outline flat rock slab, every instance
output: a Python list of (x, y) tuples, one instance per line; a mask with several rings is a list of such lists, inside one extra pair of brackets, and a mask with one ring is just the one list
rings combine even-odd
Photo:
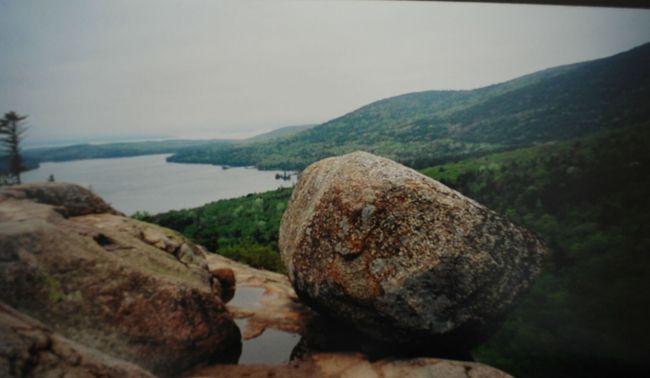
[(501, 371), (479, 363), (423, 358), (404, 360), (393, 360), (389, 359), (371, 362), (361, 354), (335, 353), (320, 353), (300, 361), (296, 361), (286, 365), (228, 365), (212, 366), (200, 369), (187, 375), (189, 377), (248, 377), (252, 378), (263, 377), (280, 377), (347, 378), (365, 377), (372, 378), (429, 378), (433, 377), (446, 378), (511, 378), (511, 376)]

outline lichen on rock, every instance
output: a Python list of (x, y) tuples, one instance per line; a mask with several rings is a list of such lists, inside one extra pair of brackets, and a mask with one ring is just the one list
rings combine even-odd
[(526, 290), (539, 272), (547, 249), (534, 235), (474, 201), (434, 180), (392, 161), (362, 152), (337, 157), (325, 159), (310, 166), (302, 173), (283, 218), (280, 231), (280, 251), (291, 281), (298, 295), (317, 310), (348, 323), (377, 339), (401, 344), (461, 349), (470, 348), (485, 339)]

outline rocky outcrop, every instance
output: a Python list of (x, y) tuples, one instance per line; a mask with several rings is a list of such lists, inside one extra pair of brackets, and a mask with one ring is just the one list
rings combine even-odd
[[(378, 348), (373, 342), (315, 312), (301, 303), (286, 275), (256, 269), (205, 251), (172, 231), (124, 217), (94, 196), (73, 185), (56, 184), (57, 195), (47, 193), (48, 185), (29, 185), (0, 189), (0, 302), (0, 376), (16, 377), (64, 376), (115, 377), (184, 376), (261, 376), (311, 376), (315, 377), (380, 376), (509, 377), (505, 373), (478, 363), (397, 356), (389, 349), (370, 357), (367, 347)], [(243, 344), (272, 351), (275, 359), (282, 352), (281, 361), (250, 365), (242, 358), (239, 365), (223, 364), (237, 361)], [(278, 332), (292, 335), (293, 344), (287, 344), (276, 337)], [(78, 204), (72, 199), (75, 192), (83, 192)], [(231, 317), (236, 318), (242, 330), (243, 338)]]
[(425, 378), (512, 378), (511, 376), (501, 371), (482, 364), (470, 362), (443, 360), (431, 358), (422, 358), (403, 360), (386, 359), (372, 362), (361, 354), (347, 353), (322, 353), (313, 355), (304, 360), (285, 365), (257, 365), (239, 366), (233, 365), (213, 366), (197, 370), (189, 376), (212, 377), (238, 377), (261, 378), (268, 377), (299, 378), (303, 377), (322, 378), (355, 378), (359, 377), (376, 378), (401, 378), (406, 377)]
[[(292, 350), (275, 338), (267, 339), (269, 350), (284, 349), (287, 359), (291, 356), (291, 362), (284, 364), (270, 362), (258, 364), (220, 365), (201, 366), (183, 375), (190, 377), (312, 377), (316, 378), (343, 377), (424, 377), (459, 378), (506, 378), (511, 376), (504, 372), (477, 362), (448, 360), (437, 358), (400, 357), (394, 354), (395, 350), (383, 350), (383, 357), (369, 356), (365, 345), (361, 335), (316, 313), (300, 302), (286, 276), (277, 273), (259, 270), (211, 253), (207, 258), (211, 270), (233, 272), (237, 285), (236, 295), (240, 296), (247, 289), (258, 289), (259, 295), (242, 298), (236, 297), (228, 306), (235, 317), (246, 320), (242, 329), (244, 351), (248, 342), (253, 343), (270, 329), (301, 335), (301, 340)], [(376, 348), (381, 346), (371, 345)]]
[(117, 360), (100, 352), (83, 346), (54, 333), (41, 323), (0, 303), (0, 334), (2, 338), (0, 345), (0, 377), (40, 377), (44, 376), (55, 377), (119, 377), (154, 378), (150, 373), (136, 365)]
[(102, 199), (89, 190), (80, 186), (57, 182), (50, 182), (46, 183), (17, 185), (3, 188), (0, 194), (0, 201), (11, 199), (26, 199), (35, 202), (50, 205), (58, 212), (67, 217), (91, 214), (106, 213), (120, 215), (122, 214), (114, 209)]
[(285, 212), (280, 231), (280, 250), (291, 281), (301, 299), (322, 313), (333, 316), (380, 340), (400, 344), (446, 350), (465, 350), (482, 341), (528, 287), (540, 268), (546, 249), (533, 235), (472, 200), (427, 177), (394, 162), (365, 153), (358, 152), (339, 157), (326, 159), (312, 165), (304, 171)]
[(209, 273), (203, 251), (174, 232), (124, 217), (91, 193), (75, 185), (57, 183), (17, 186), (0, 190), (0, 288), (0, 300), (21, 312), (40, 320), (55, 332), (70, 340), (120, 359), (133, 362), (159, 375), (174, 375), (199, 362), (223, 360), (236, 361), (240, 334), (221, 298), (222, 288), (220, 281)]

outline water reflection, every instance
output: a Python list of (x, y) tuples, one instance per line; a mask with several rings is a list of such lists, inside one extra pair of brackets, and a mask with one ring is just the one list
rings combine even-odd
[(269, 311), (268, 305), (273, 299), (264, 288), (249, 286), (238, 286), (233, 299), (227, 305), (240, 316), (235, 322), (242, 334), (241, 353), (238, 360), (238, 364), (281, 364), (306, 358), (313, 354), (325, 352), (334, 353), (354, 352), (363, 354), (371, 361), (387, 358), (403, 358), (430, 357), (469, 361), (473, 361), (471, 354), (464, 350), (455, 350), (450, 343), (443, 340), (436, 344), (402, 345), (377, 341), (338, 321), (322, 315), (311, 315), (303, 319), (304, 323), (300, 333), (290, 333), (271, 328), (260, 328), (260, 324), (267, 324), (264, 320), (260, 321), (258, 317), (264, 318), (265, 311)]
[[(294, 348), (300, 340), (300, 335), (281, 331), (270, 328), (267, 328), (262, 334), (249, 340), (242, 340), (242, 350), (239, 359), (239, 364), (279, 364), (289, 362)], [(246, 328), (247, 319), (236, 319), (235, 322), (243, 333)]]
[[(285, 332), (270, 328), (266, 328), (261, 334), (249, 339), (242, 337), (241, 349), (241, 353), (238, 360), (239, 364), (279, 364), (289, 362), (293, 350), (300, 340), (300, 335), (293, 333)], [(254, 312), (262, 307), (261, 301), (266, 292), (263, 288), (247, 286), (239, 286), (236, 290), (233, 298), (228, 304), (229, 307), (235, 307)], [(239, 318), (234, 321), (239, 328), (242, 335), (246, 335), (249, 320), (246, 318)]]
[(228, 302), (228, 306), (232, 306), (242, 308), (248, 310), (255, 310), (261, 308), (261, 304), (260, 302), (265, 289), (257, 287), (242, 286), (238, 286), (235, 291), (234, 297)]

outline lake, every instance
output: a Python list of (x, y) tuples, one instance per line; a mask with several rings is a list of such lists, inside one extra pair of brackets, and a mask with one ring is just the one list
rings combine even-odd
[(251, 193), (262, 192), (293, 185), (296, 181), (295, 174), (290, 181), (278, 180), (274, 176), (282, 171), (262, 171), (252, 168), (233, 168), (225, 169), (220, 166), (201, 164), (190, 164), (168, 163), (165, 159), (168, 154), (121, 158), (95, 159), (64, 162), (52, 162), (42, 163), (38, 169), (25, 172), (21, 176), (24, 183), (48, 180), (50, 173), (55, 176), (56, 181), (76, 183), (90, 188), (115, 208), (129, 215), (137, 211), (156, 213), (170, 210), (196, 207), (217, 200), (242, 196)]

